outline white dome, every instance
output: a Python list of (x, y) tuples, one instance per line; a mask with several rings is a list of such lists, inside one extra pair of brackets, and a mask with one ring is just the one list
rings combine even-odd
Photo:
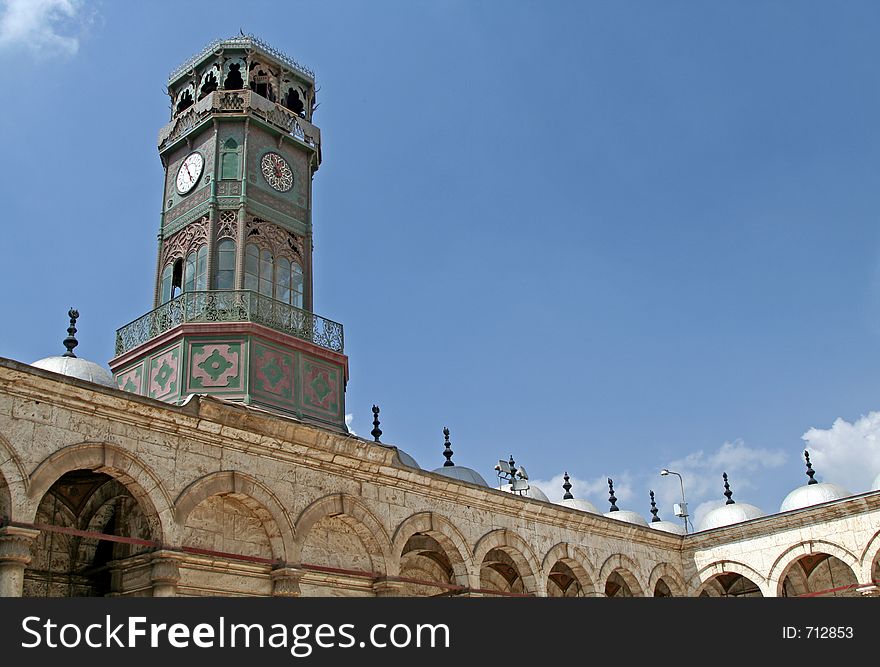
[(399, 448), (395, 448), (401, 463), (406, 466), (418, 469), (422, 469), (417, 462), (413, 457), (403, 450)]
[(106, 386), (116, 388), (116, 384), (110, 373), (104, 368), (98, 364), (79, 357), (54, 356), (35, 361), (31, 365), (37, 368), (80, 379)]
[(679, 523), (662, 520), (655, 522), (651, 522), (647, 525), (651, 528), (662, 532), (666, 532), (679, 535), (685, 535), (686, 533), (683, 525)]
[(875, 491), (880, 489), (880, 474), (878, 474), (876, 478), (874, 480), (871, 489)]
[(762, 510), (754, 505), (736, 502), (731, 504), (726, 504), (709, 511), (701, 520), (698, 530), (703, 531), (730, 525), (765, 516)]
[(633, 511), (623, 510), (616, 511), (610, 511), (605, 513), (603, 516), (628, 523), (647, 527), (648, 523), (639, 513)]
[(557, 504), (570, 508), (590, 513), (599, 514), (599, 511), (593, 504), (586, 500), (577, 498), (570, 499), (563, 499)]
[(780, 508), (780, 512), (786, 512), (847, 497), (853, 495), (843, 488), (837, 485), (829, 483), (817, 483), (815, 484), (808, 484), (797, 488), (788, 494), (782, 503)]
[[(530, 484), (529, 489), (522, 493), (516, 492), (516, 495), (521, 495), (530, 498), (546, 502), (550, 502), (548, 498), (539, 487)], [(510, 493), (515, 493), (507, 486), (501, 490)]]
[(469, 468), (456, 465), (451, 466), (442, 466), (432, 471), (434, 473), (458, 480), (478, 485), (478, 486), (489, 487), (489, 485), (479, 473)]

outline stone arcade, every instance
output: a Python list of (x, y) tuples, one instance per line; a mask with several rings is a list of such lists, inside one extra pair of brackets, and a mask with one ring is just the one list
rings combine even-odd
[(446, 463), (430, 473), (394, 446), (366, 440), (346, 432), (344, 400), (348, 369), (342, 326), (313, 312), (311, 181), (321, 162), (321, 135), (311, 118), (315, 103), (314, 76), (309, 70), (254, 37), (215, 41), (171, 75), (172, 118), (159, 134), (159, 153), (166, 170), (153, 311), (119, 330), (112, 373), (74, 355), (77, 312), (72, 311), (66, 354), (31, 364), (0, 360), (0, 596), (193, 596), (226, 595), (288, 596), (501, 595), (574, 596), (720, 596), (877, 595), (880, 563), (880, 477), (872, 490), (856, 495), (813, 479), (787, 497), (779, 514), (766, 516), (738, 500), (712, 512), (700, 531), (686, 536), (676, 523), (646, 520), (632, 511), (600, 513), (588, 502), (570, 497), (553, 505), (534, 487), (526, 496), (490, 488), (477, 472), (455, 464), (446, 432)]

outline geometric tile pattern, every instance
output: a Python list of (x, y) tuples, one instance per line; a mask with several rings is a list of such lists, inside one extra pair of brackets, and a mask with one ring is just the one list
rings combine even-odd
[(139, 394), (143, 394), (143, 364), (138, 362), (138, 365), (123, 372), (117, 375), (116, 380), (118, 388), (132, 393)]
[(268, 346), (257, 340), (253, 339), (250, 358), (252, 383), (249, 390), (253, 396), (263, 398), (290, 409), (294, 408), (294, 355), (292, 351), (286, 351)]
[(322, 413), (329, 417), (338, 417), (341, 411), (340, 390), (340, 368), (302, 355), (302, 400), (303, 408), (311, 412)]
[(151, 357), (149, 367), (148, 390), (146, 395), (160, 400), (171, 397), (176, 397), (179, 393), (179, 378), (180, 344)]
[(241, 388), (241, 343), (192, 343), (190, 349), (190, 386), (194, 388), (214, 388), (237, 389)]

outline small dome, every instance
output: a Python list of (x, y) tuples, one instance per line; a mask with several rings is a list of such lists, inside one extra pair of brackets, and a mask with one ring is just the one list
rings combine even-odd
[(650, 528), (660, 531), (680, 535), (685, 535), (686, 533), (683, 525), (679, 523), (662, 520), (661, 521), (651, 522), (648, 524)]
[[(546, 502), (550, 502), (548, 498), (538, 486), (530, 485), (528, 489), (522, 493), (516, 492), (516, 495), (521, 495), (521, 496)], [(509, 493), (515, 493), (507, 486), (501, 489)]]
[(421, 469), (420, 465), (417, 462), (413, 457), (403, 450), (399, 448), (395, 448), (401, 463), (406, 466), (411, 467), (417, 469)]
[(549, 499), (540, 488), (534, 485), (530, 485), (529, 489), (524, 493), (525, 496), (534, 499), (546, 502), (550, 502)]
[(462, 466), (455, 465), (451, 466), (442, 466), (432, 471), (434, 473), (439, 474), (454, 479), (485, 487), (489, 487), (489, 485), (480, 474), (472, 469)]
[(560, 501), (557, 504), (574, 509), (595, 514), (599, 514), (599, 511), (593, 504), (586, 500), (578, 498), (572, 498), (570, 499), (564, 499)]
[(780, 512), (785, 512), (844, 498), (853, 495), (843, 488), (835, 484), (827, 483), (817, 483), (815, 484), (807, 484), (797, 488), (788, 494), (782, 503), (780, 508)]
[(628, 523), (647, 527), (648, 524), (644, 517), (636, 512), (627, 510), (619, 510), (615, 511), (610, 511), (605, 513), (603, 516)]
[(78, 357), (54, 356), (35, 361), (31, 365), (37, 368), (68, 376), (73, 377), (109, 387), (116, 387), (116, 383), (110, 373), (97, 363)]
[(703, 531), (726, 526), (765, 516), (761, 509), (751, 504), (736, 502), (738, 503), (726, 504), (709, 511), (701, 520), (698, 530)]
[(875, 478), (872, 485), (871, 490), (875, 491), (880, 490), (880, 474), (878, 474)]

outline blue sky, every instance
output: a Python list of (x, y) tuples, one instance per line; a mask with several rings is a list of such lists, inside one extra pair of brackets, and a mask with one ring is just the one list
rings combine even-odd
[(427, 469), (442, 465), (443, 425), (451, 428), (455, 460), (491, 478), (494, 462), (512, 454), (554, 499), (564, 469), (576, 479), (575, 493), (607, 509), (605, 476), (615, 477), (620, 507), (648, 513), (648, 488), (656, 490), (665, 519), (679, 493), (677, 480), (656, 475), (666, 465), (682, 472), (692, 506), (723, 498), (720, 473), (729, 472), (735, 498), (774, 512), (788, 491), (805, 481), (800, 453), (808, 443), (820, 478), (863, 493), (880, 470), (880, 360), (880, 196), (880, 68), (880, 6), (870, 2), (289, 2), (115, 2), (91, 0), (0, 0), (0, 37), (5, 204), (1, 355), (28, 362), (60, 351), (70, 304), (81, 310), (79, 354), (104, 363), (112, 356), (114, 330), (151, 308), (162, 175), (154, 141), (170, 110), (164, 88), (168, 72), (216, 37), (252, 32), (316, 71), (324, 161), (315, 179), (315, 310), (344, 324), (351, 371), (346, 401), (356, 433), (369, 437), (372, 403), (382, 406), (383, 440), (403, 447)]

